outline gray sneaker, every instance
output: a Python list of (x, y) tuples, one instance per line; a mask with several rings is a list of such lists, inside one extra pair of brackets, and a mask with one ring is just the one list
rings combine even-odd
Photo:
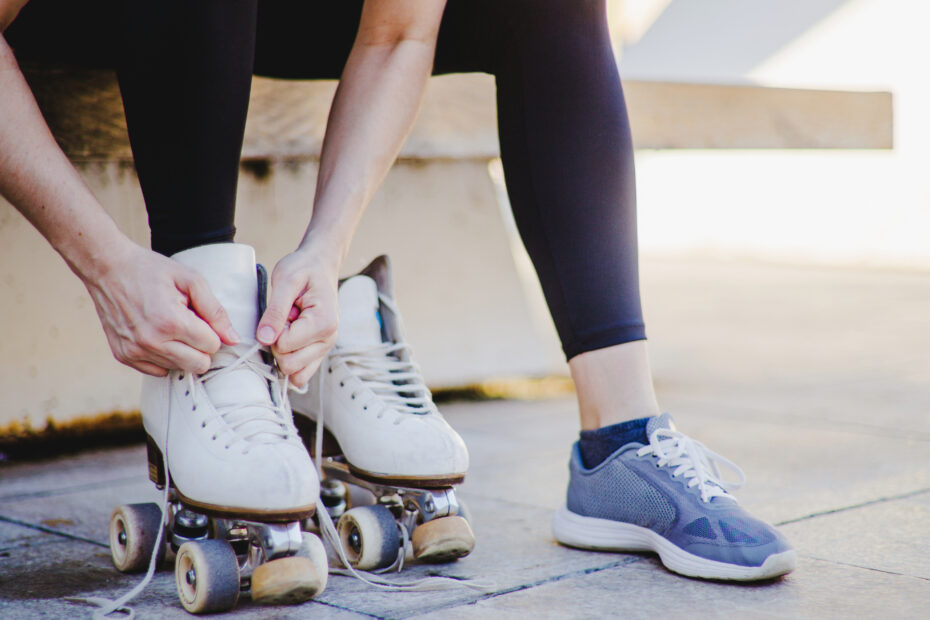
[[(713, 579), (748, 581), (769, 579), (791, 572), (796, 567), (796, 553), (775, 528), (749, 515), (726, 490), (741, 486), (744, 476), (737, 466), (676, 430), (669, 414), (650, 419), (646, 428), (649, 444), (631, 443), (624, 446), (594, 468), (584, 468), (577, 443), (572, 452), (567, 502), (553, 517), (553, 534), (560, 543), (579, 548), (630, 552), (651, 551), (657, 553), (667, 569), (686, 576)], [(721, 480), (718, 464), (732, 468), (742, 479), (737, 483), (726, 483)]]

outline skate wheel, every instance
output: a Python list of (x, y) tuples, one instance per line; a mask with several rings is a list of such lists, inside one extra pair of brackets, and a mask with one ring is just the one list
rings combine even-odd
[(352, 566), (361, 570), (372, 570), (390, 566), (397, 558), (400, 548), (400, 540), (397, 523), (389, 509), (382, 505), (355, 507), (346, 512), (338, 521), (337, 528), (342, 546)]
[(434, 563), (449, 562), (468, 555), (474, 547), (475, 541), (474, 535), (467, 520), (460, 516), (448, 516), (429, 521), (417, 526), (411, 537), (414, 555), (420, 561)]
[(226, 611), (232, 609), (237, 604), (240, 588), (239, 565), (235, 554), (230, 544), (223, 540), (208, 539), (199, 541), (190, 541), (183, 544), (178, 550), (175, 565), (175, 575), (178, 594), (181, 603), (188, 612), (196, 614)]
[(290, 556), (263, 563), (254, 570), (251, 579), (251, 592), (253, 601), (260, 604), (273, 605), (302, 603), (322, 591), (325, 584), (311, 559), (300, 556)]
[(313, 564), (320, 578), (321, 583), (317, 594), (321, 593), (325, 588), (328, 582), (329, 564), (327, 551), (319, 537), (309, 532), (303, 532), (302, 537), (302, 544), (296, 555), (302, 557), (309, 559)]
[[(113, 564), (120, 571), (126, 573), (142, 572), (148, 568), (162, 524), (161, 510), (156, 503), (142, 503), (117, 506), (112, 513), (109, 526), (109, 543)], [(158, 550), (159, 562), (163, 559), (166, 546), (163, 539)]]

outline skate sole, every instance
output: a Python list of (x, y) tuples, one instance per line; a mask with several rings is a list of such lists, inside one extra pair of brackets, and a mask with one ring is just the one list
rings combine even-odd
[(355, 467), (349, 463), (339, 460), (332, 460), (324, 464), (324, 472), (327, 468), (337, 470), (343, 473), (348, 473), (362, 480), (375, 484), (387, 486), (433, 489), (454, 486), (464, 481), (465, 473), (440, 476), (426, 476), (422, 477), (412, 476), (400, 476), (374, 473)]
[(315, 514), (316, 506), (312, 505), (284, 510), (256, 510), (214, 505), (196, 501), (184, 496), (177, 487), (173, 487), (181, 504), (205, 515), (236, 520), (244, 520), (267, 523), (292, 522), (310, 518)]
[(583, 549), (625, 552), (653, 552), (658, 554), (663, 565), (673, 572), (687, 576), (708, 579), (739, 581), (755, 581), (771, 579), (791, 572), (797, 565), (796, 551), (790, 550), (768, 556), (761, 566), (745, 566), (710, 560), (687, 552), (653, 531), (633, 524), (584, 516), (573, 513), (563, 505), (554, 515), (552, 525), (553, 534), (558, 542), (565, 545)]

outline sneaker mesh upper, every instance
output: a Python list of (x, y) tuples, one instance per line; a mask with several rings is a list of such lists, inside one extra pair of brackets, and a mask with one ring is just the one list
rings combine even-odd
[(578, 476), (569, 487), (568, 496), (568, 508), (574, 512), (598, 518), (626, 521), (653, 529), (665, 529), (676, 519), (676, 511), (673, 505), (658, 491), (619, 461), (615, 460), (603, 465), (610, 472), (602, 471), (593, 476)]

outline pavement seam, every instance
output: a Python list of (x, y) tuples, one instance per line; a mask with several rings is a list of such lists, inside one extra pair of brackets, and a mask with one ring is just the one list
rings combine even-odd
[(385, 617), (376, 615), (371, 613), (336, 604), (314, 598), (312, 602), (343, 611), (353, 613), (378, 620), (385, 620)]
[(59, 536), (73, 540), (87, 543), (108, 549), (109, 545), (95, 540), (78, 535), (66, 532), (42, 525), (30, 523), (2, 515), (0, 515), (0, 521), (9, 523), (23, 527), (40, 531), (46, 533)]
[(924, 494), (930, 493), (930, 488), (925, 488), (896, 495), (878, 498), (871, 500), (848, 506), (812, 513), (808, 515), (787, 520), (776, 523), (775, 525), (780, 526), (801, 522), (819, 517), (845, 512), (869, 506), (898, 500), (907, 499)]
[(889, 575), (916, 579), (930, 582), (930, 578), (925, 577), (918, 575), (912, 575), (905, 573), (883, 569), (847, 562), (811, 555), (801, 556), (813, 560), (832, 564), (836, 565), (849, 567), (876, 572)]
[(73, 493), (132, 483), (138, 483), (147, 479), (145, 476), (135, 475), (130, 477), (124, 477), (105, 481), (101, 481), (63, 488), (7, 495), (0, 495), (0, 501), (16, 501), (24, 499), (31, 499), (65, 495)]
[(490, 599), (516, 592), (522, 591), (572, 578), (595, 573), (636, 563), (643, 559), (635, 556), (625, 558), (603, 565), (586, 568), (542, 579), (529, 583), (513, 586), (479, 596), (471, 600), (465, 601), (452, 602), (416, 612), (412, 614), (398, 616), (394, 618), (409, 618), (467, 605), (473, 605), (481, 601)]

